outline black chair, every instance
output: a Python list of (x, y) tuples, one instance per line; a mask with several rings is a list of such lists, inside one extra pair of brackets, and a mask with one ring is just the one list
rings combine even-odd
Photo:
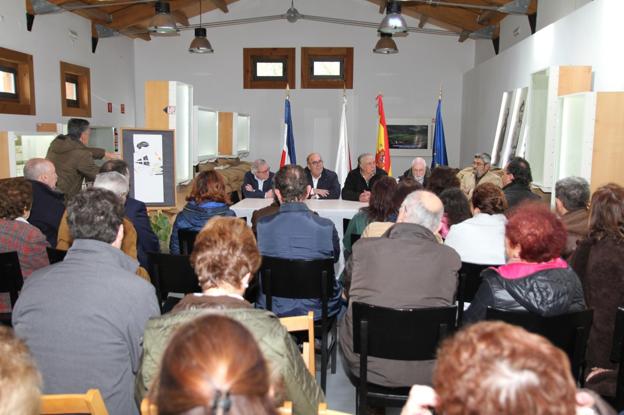
[[(10, 252), (0, 253), (0, 293), (8, 293), (10, 298), (11, 308), (13, 308), (17, 300), (20, 291), (23, 285), (23, 279), (19, 262), (18, 252), (12, 251)], [(0, 313), (0, 324), (11, 326), (12, 312), (8, 312), (6, 313)]]
[(155, 253), (148, 253), (151, 266), (150, 275), (151, 282), (155, 287), (161, 308), (161, 312), (165, 313), (171, 309), (180, 299), (175, 297), (169, 298), (169, 293), (175, 293), (184, 294), (202, 292), (198, 279), (189, 261), (189, 256), (185, 255), (178, 255)]
[(343, 235), (346, 234), (346, 231), (348, 227), (351, 220), (352, 219), (343, 218)]
[(590, 309), (551, 317), (544, 317), (533, 313), (518, 311), (507, 311), (488, 307), (486, 314), (486, 320), (498, 320), (522, 327), (528, 331), (541, 335), (549, 340), (556, 346), (565, 351), (569, 358), (574, 379), (580, 384), (583, 385), (583, 370), (588, 339), (593, 319), (593, 310)]
[[(335, 374), (336, 366), (336, 341), (337, 337), (336, 318), (328, 316), (328, 304), (334, 284), (334, 263), (333, 258), (313, 260), (294, 260), (263, 256), (260, 270), (261, 280), (261, 289), (266, 297), (266, 305), (268, 310), (272, 310), (272, 296), (294, 299), (321, 299), (322, 311), (320, 326), (315, 322), (315, 333), (320, 328), (321, 336), (321, 387), (325, 392), (328, 360), (328, 353), (331, 353), (331, 371)], [(331, 330), (332, 336), (332, 342), (328, 346), (328, 335)]]
[(180, 253), (182, 255), (191, 255), (195, 241), (195, 240), (199, 232), (194, 230), (188, 229), (178, 229), (178, 237)]
[(355, 379), (356, 393), (356, 414), (366, 414), (368, 402), (384, 406), (403, 406), (409, 394), (410, 386), (395, 388), (384, 387), (367, 382), (367, 365), (369, 357), (406, 361), (432, 360), (436, 358), (436, 353), (439, 343), (456, 329), (456, 305), (446, 307), (411, 309), (394, 309), (357, 302), (352, 303), (353, 320), (353, 351), (360, 354), (360, 368), (359, 379)]
[(459, 327), (463, 322), (464, 302), (472, 302), (479, 287), (482, 281), (481, 272), (492, 265), (475, 264), (471, 263), (463, 262), (458, 274), (458, 289), (457, 294), (458, 316), (457, 321)]
[(230, 194), (230, 200), (233, 205), (241, 200), (239, 195), (238, 191), (232, 191)]
[(613, 342), (610, 360), (619, 364), (618, 366), (615, 401), (613, 403), (613, 405), (618, 412), (624, 411), (624, 363), (623, 365), (624, 357), (624, 307), (619, 307), (616, 313), (616, 321), (614, 331)]
[(54, 264), (63, 261), (65, 256), (68, 252), (66, 250), (62, 250), (49, 247), (46, 247), (47, 254), (50, 264)]

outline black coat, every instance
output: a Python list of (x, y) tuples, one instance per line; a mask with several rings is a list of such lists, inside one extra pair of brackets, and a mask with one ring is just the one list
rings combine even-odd
[(370, 191), (375, 182), (381, 177), (388, 175), (383, 169), (376, 168), (376, 172), (371, 178), (367, 184), (365, 180), (361, 175), (359, 167), (357, 167), (350, 171), (346, 179), (342, 192), (342, 199), (345, 200), (358, 201), (360, 194), (364, 191)]
[[(251, 171), (245, 173), (242, 186), (241, 187), (241, 192), (245, 198), (265, 198), (265, 193), (272, 189), (273, 185), (273, 179), (275, 174), (272, 172), (269, 173), (268, 179), (263, 182), (263, 188), (258, 190), (258, 183), (254, 175)], [(245, 188), (248, 183), (253, 187), (254, 191), (247, 191)]]
[[(317, 184), (317, 188), (320, 189), (328, 190), (329, 192), (328, 196), (322, 199), (339, 199), (341, 191), (340, 184), (336, 173), (332, 171), (327, 169), (323, 169), (323, 170)], [(306, 167), (305, 170), (308, 182), (311, 187), (313, 187), (312, 175), (308, 167)]]
[(28, 220), (30, 224), (38, 228), (45, 235), (47, 240), (52, 247), (56, 246), (57, 242), (57, 236), (60, 222), (65, 209), (64, 200), (64, 194), (53, 189), (40, 181), (30, 180), (33, 192), (33, 201), (29, 218)]
[(510, 209), (517, 205), (526, 200), (540, 200), (540, 197), (536, 194), (532, 192), (528, 186), (513, 182), (503, 187), (503, 191), (506, 199), (508, 203), (508, 208)]
[(127, 197), (125, 205), (125, 215), (132, 223), (137, 233), (137, 259), (142, 267), (149, 269), (147, 252), (160, 252), (160, 244), (158, 239), (151, 227), (150, 220), (144, 203), (133, 198)]

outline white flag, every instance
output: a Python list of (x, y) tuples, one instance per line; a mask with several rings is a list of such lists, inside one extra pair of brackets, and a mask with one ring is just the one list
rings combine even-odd
[(337, 151), (335, 173), (336, 171), (341, 187), (342, 187), (351, 168), (350, 150), (349, 147), (347, 131), (346, 106), (347, 101), (346, 96), (343, 96), (343, 102), (339, 135), (339, 142)]

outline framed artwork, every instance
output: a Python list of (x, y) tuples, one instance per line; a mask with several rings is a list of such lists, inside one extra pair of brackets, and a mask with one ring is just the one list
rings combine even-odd
[(128, 164), (130, 172), (130, 196), (145, 203), (149, 207), (176, 207), (175, 170), (174, 130), (137, 129), (121, 129), (123, 160)]
[(509, 122), (509, 126), (505, 140), (500, 165), (502, 168), (506, 165), (508, 161), (519, 153), (518, 148), (520, 142), (521, 132), (524, 131), (524, 127), (527, 118), (525, 115), (527, 111), (526, 110), (528, 87), (524, 87), (515, 89), (511, 102), (511, 113)]
[(387, 127), (389, 143), (392, 156), (407, 156), (411, 157), (424, 156), (431, 156), (432, 148), (433, 124), (433, 120), (429, 118), (415, 118), (413, 119), (387, 119)]
[(491, 154), (491, 166), (504, 167), (501, 163), (505, 139), (507, 135), (511, 108), (512, 95), (513, 91), (507, 91), (503, 93), (495, 135), (494, 142)]

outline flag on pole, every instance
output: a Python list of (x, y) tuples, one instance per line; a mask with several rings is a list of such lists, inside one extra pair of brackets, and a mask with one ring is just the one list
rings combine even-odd
[(377, 96), (377, 104), (379, 116), (377, 136), (376, 156), (375, 157), (377, 167), (386, 171), (388, 175), (392, 176), (391, 165), (391, 161), (389, 143), (384, 108), (381, 94)]
[(288, 92), (285, 102), (285, 115), (284, 142), (280, 162), (280, 168), (287, 164), (286, 161), (288, 159), (290, 164), (296, 164), (296, 158), (294, 137), (291, 114), (291, 109)]
[(441, 109), (441, 105), (442, 95), (440, 90), (440, 93), (437, 106), (435, 122), (434, 135), (433, 149), (431, 169), (439, 165), (446, 166), (448, 165), (447, 153), (445, 143), (445, 137), (443, 125)]
[(347, 100), (346, 95), (343, 95), (342, 113), (341, 117), (339, 135), (339, 142), (337, 150), (335, 172), (337, 173), (339, 184), (343, 187), (347, 176), (351, 168), (350, 150), (349, 147), (347, 131), (346, 108)]

